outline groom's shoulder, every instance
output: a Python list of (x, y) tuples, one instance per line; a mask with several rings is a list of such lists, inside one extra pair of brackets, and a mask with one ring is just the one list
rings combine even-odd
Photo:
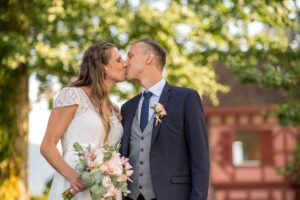
[(139, 100), (140, 96), (140, 94), (139, 94), (134, 97), (130, 99), (122, 105), (121, 110), (131, 107), (131, 105), (133, 105)]
[(174, 86), (175, 85), (170, 85), (172, 89), (173, 93), (175, 93), (176, 97), (178, 95), (185, 97), (183, 96), (189, 95), (195, 93), (199, 93), (194, 89), (184, 87)]

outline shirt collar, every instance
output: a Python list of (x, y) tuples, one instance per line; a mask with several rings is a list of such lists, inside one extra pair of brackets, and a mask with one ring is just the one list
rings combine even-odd
[[(158, 97), (160, 96), (162, 92), (166, 82), (166, 81), (164, 78), (162, 79), (158, 82), (148, 89), (148, 91), (150, 91), (154, 95)], [(143, 88), (142, 89), (142, 93), (145, 93), (143, 92), (147, 89)]]

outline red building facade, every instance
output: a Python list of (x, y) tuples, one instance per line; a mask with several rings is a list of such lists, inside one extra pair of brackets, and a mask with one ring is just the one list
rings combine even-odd
[(286, 166), (288, 162), (293, 159), (293, 150), (295, 149), (297, 140), (297, 132), (295, 128), (278, 126), (276, 118), (261, 115), (261, 111), (265, 108), (259, 108), (236, 107), (232, 108), (206, 108), (206, 116), (211, 152), (211, 182), (213, 199), (218, 200), (243, 200), (247, 199), (260, 200), (293, 200), (300, 199), (297, 187), (290, 182), (284, 175), (277, 175), (276, 170), (281, 166)]
[(219, 95), (220, 104), (214, 108), (207, 99), (204, 99), (204, 106), (210, 145), (211, 163), (211, 178), (210, 199), (221, 200), (300, 200), (300, 187), (292, 183), (286, 176), (277, 174), (276, 171), (281, 166), (287, 166), (288, 163), (293, 160), (294, 150), (299, 139), (298, 134), (299, 130), (294, 127), (288, 126), (283, 127), (278, 125), (278, 119), (275, 117), (273, 104), (280, 104), (286, 100), (285, 94), (278, 94), (276, 91), (260, 89), (253, 85), (242, 85), (238, 83), (227, 69), (223, 67), (218, 67), (217, 72), (220, 76), (220, 82), (229, 85), (232, 90), (228, 93)]

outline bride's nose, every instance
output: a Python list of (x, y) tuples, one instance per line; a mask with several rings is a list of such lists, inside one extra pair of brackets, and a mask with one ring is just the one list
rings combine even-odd
[(127, 66), (127, 62), (125, 61), (123, 61), (122, 64), (125, 69)]

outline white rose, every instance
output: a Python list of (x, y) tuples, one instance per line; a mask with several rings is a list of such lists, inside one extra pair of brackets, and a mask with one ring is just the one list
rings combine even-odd
[(94, 161), (98, 167), (100, 165), (103, 163), (103, 156), (104, 158), (103, 154), (99, 154), (101, 155), (98, 155)]
[(159, 112), (163, 111), (164, 108), (162, 104), (158, 103), (155, 108), (156, 112)]
[(103, 176), (102, 181), (102, 185), (107, 188), (111, 185), (111, 181), (110, 177), (106, 176)]
[(103, 163), (104, 154), (103, 153), (103, 149), (102, 148), (100, 149), (96, 149), (94, 153), (96, 155), (96, 159), (94, 161), (98, 167), (100, 165)]
[(113, 168), (113, 174), (119, 176), (121, 176), (123, 172), (123, 171), (122, 167), (117, 167)]

